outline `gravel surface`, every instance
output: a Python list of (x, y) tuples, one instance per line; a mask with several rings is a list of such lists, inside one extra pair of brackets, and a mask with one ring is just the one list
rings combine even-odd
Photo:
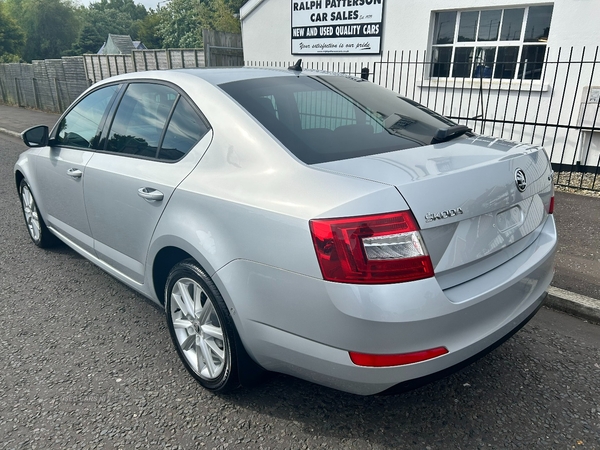
[(527, 326), (494, 352), (455, 375), (408, 393), (389, 396), (357, 397), (274, 373), (261, 384), (223, 397), (207, 393), (189, 376), (180, 363), (170, 341), (162, 311), (63, 245), (50, 251), (38, 250), (30, 241), (22, 220), (11, 171), (22, 145), (0, 135), (0, 281), (2, 325), (0, 331), (0, 449), (49, 449), (134, 448), (363, 449), (414, 448), (419, 449), (528, 448), (551, 449), (600, 449), (600, 327), (543, 308)]
[(595, 197), (600, 197), (600, 175), (593, 173), (565, 172), (555, 172), (554, 179), (556, 189), (563, 192), (566, 192)]

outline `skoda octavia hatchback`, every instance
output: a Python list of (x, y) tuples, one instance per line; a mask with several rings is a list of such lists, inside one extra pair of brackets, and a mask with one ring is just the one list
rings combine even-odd
[(362, 79), (317, 71), (243, 69), (190, 69), (134, 73), (107, 79), (92, 86), (71, 105), (51, 131), (43, 125), (23, 132), (23, 139), (30, 148), (21, 155), (15, 167), (15, 178), (29, 235), (40, 248), (58, 239), (130, 287), (164, 307), (173, 343), (186, 369), (208, 390), (223, 392), (252, 381), (263, 370), (281, 372), (352, 393), (373, 394), (393, 388), (412, 386), (465, 364), (504, 340), (530, 319), (540, 307), (552, 277), (557, 238), (553, 215), (552, 171), (546, 153), (541, 147), (479, 136), (415, 102)]

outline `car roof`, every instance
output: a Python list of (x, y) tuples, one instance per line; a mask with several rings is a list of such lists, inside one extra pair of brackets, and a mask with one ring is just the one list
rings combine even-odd
[(226, 83), (252, 79), (276, 77), (288, 76), (292, 77), (321, 75), (348, 76), (344, 74), (339, 74), (328, 72), (311, 70), (295, 71), (283, 68), (239, 67), (221, 67), (219, 68), (194, 68), (155, 70), (129, 73), (120, 75), (103, 80), (103, 82), (147, 79), (152, 79), (173, 81), (191, 76), (199, 78), (215, 86)]
[(241, 68), (204, 68), (182, 69), (176, 69), (177, 72), (181, 72), (201, 78), (210, 83), (216, 85), (231, 82), (251, 79), (287, 76), (298, 76), (299, 72), (277, 68), (250, 68), (245, 67)]

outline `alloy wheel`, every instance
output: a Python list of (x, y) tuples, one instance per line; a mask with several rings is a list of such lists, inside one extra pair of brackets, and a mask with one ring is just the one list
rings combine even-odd
[(204, 290), (196, 281), (189, 278), (180, 278), (175, 283), (171, 292), (171, 320), (178, 344), (189, 365), (196, 374), (206, 380), (215, 380), (220, 376), (227, 364), (228, 357), (224, 340), (223, 331), (221, 324), (211, 300)]

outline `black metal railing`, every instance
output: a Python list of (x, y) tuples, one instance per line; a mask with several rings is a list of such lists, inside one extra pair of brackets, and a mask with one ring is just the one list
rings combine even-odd
[[(425, 51), (400, 51), (383, 53), (378, 61), (362, 62), (336, 61), (306, 61), (301, 65), (306, 69), (330, 71), (364, 78), (368, 74), (368, 79), (412, 99), (457, 122), (469, 126), (477, 133), (544, 146), (551, 160), (556, 174), (556, 184), (577, 189), (600, 191), (600, 86), (599, 47), (585, 48), (547, 48), (542, 63), (535, 62), (535, 74), (525, 67), (507, 71), (515, 78), (491, 78), (491, 74), (502, 73), (491, 66), (485, 70), (472, 70), (480, 76), (456, 78), (433, 76), (435, 63)], [(292, 62), (269, 62), (247, 61), (245, 65), (287, 68)], [(506, 65), (506, 62), (497, 61), (491, 65)]]

